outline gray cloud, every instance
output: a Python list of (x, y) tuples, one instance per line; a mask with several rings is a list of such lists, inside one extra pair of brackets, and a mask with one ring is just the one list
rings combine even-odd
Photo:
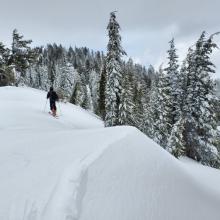
[[(108, 1), (104, 0), (15, 0), (0, 0), (1, 7), (0, 20), (0, 40), (7, 44), (11, 43), (11, 32), (15, 27), (28, 38), (32, 39), (35, 45), (41, 45), (52, 42), (62, 43), (67, 46), (71, 45), (83, 46), (87, 46), (93, 49), (98, 49), (105, 50), (107, 41), (106, 27), (109, 17), (109, 11), (118, 10), (117, 18), (122, 28), (123, 45), (130, 56), (142, 64), (147, 65), (151, 63), (156, 66), (165, 61), (168, 42), (172, 37), (175, 37), (181, 59), (184, 57), (188, 47), (195, 42), (203, 30), (212, 33), (220, 30), (219, 22), (220, 18), (219, 8), (220, 4), (219, 0), (155, 0), (138, 0), (134, 1), (118, 0)], [(216, 51), (213, 57), (220, 77), (220, 52)], [(215, 39), (220, 43), (220, 36)]]

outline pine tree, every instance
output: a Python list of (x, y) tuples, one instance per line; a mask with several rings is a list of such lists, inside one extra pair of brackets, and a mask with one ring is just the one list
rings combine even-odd
[(144, 117), (143, 132), (149, 136), (150, 138), (155, 139), (155, 133), (157, 129), (156, 125), (156, 121), (157, 121), (159, 117), (159, 113), (158, 108), (160, 105), (158, 97), (159, 93), (158, 84), (159, 79), (155, 79), (155, 81), (154, 79), (151, 85), (150, 98), (150, 99), (148, 104), (144, 110)]
[(150, 110), (155, 112), (156, 110), (155, 115), (159, 116), (156, 118), (155, 116), (154, 127), (153, 136), (155, 141), (163, 147), (166, 148), (168, 140), (171, 130), (171, 109), (170, 87), (169, 81), (167, 75), (166, 76), (161, 68), (158, 81), (158, 86), (157, 97), (154, 104), (156, 106), (151, 106), (155, 109)]
[(70, 100), (71, 103), (76, 105), (81, 106), (83, 105), (84, 98), (85, 98), (82, 82), (79, 74), (77, 72), (75, 75), (74, 81), (74, 85), (72, 94)]
[(91, 104), (89, 105), (91, 105), (90, 109), (96, 114), (98, 115), (100, 114), (99, 109), (99, 100), (98, 102), (100, 93), (99, 91), (100, 77), (100, 71), (96, 72), (95, 69), (92, 69), (89, 76), (90, 77), (89, 80), (89, 87), (91, 99)]
[(188, 54), (185, 60), (184, 59), (180, 70), (179, 83), (178, 81), (179, 85), (179, 91), (180, 91), (178, 96), (179, 106), (178, 104), (179, 109), (178, 109), (180, 113), (180, 116), (179, 118), (184, 116), (181, 113), (182, 113), (184, 108), (185, 102), (187, 91), (186, 92), (187, 88), (187, 63), (190, 58), (190, 55), (191, 53), (189, 49)]
[(40, 89), (47, 91), (49, 90), (50, 85), (48, 72), (48, 68), (45, 61), (44, 60), (42, 56), (41, 54), (41, 56), (37, 66), (38, 71), (39, 75), (39, 77), (41, 81)]
[(64, 56), (62, 64), (60, 64), (58, 68), (59, 68), (58, 72), (56, 74), (57, 76), (54, 83), (54, 87), (58, 92), (60, 97), (61, 97), (66, 100), (70, 100), (69, 99), (72, 93), (74, 81), (74, 76), (75, 72), (74, 68), (72, 64), (68, 62), (66, 56)]
[(14, 66), (15, 68), (16, 84), (22, 83), (24, 82), (22, 82), (25, 76), (25, 70), (32, 64), (36, 61), (37, 51), (31, 49), (30, 45), (32, 41), (33, 40), (23, 40), (23, 36), (19, 34), (17, 30), (15, 29), (13, 32), (13, 37), (12, 48), (11, 52), (12, 52), (9, 62), (9, 64), (15, 65)]
[(10, 53), (9, 49), (7, 48), (0, 42), (0, 86), (4, 86), (12, 84), (14, 82), (14, 78), (12, 73), (12, 69), (10, 65), (8, 65), (8, 61)]
[(7, 50), (4, 45), (0, 42), (0, 68), (4, 65), (6, 64), (6, 58)]
[(179, 119), (174, 125), (172, 129), (170, 137), (169, 136), (168, 141), (166, 149), (172, 154), (176, 157), (178, 158), (181, 156), (185, 155), (185, 143), (183, 135), (184, 135), (184, 128), (185, 124), (184, 117), (183, 118), (181, 114), (179, 118)]
[(42, 51), (43, 49), (44, 48), (39, 48), (39, 54), (37, 59), (35, 63), (28, 68), (25, 73), (24, 84), (30, 87), (31, 87), (48, 91), (50, 85), (48, 77), (48, 69), (45, 63)]
[(168, 82), (168, 89), (167, 93), (169, 96), (170, 101), (169, 106), (166, 107), (169, 108), (170, 122), (172, 127), (178, 120), (179, 116), (180, 108), (179, 104), (180, 104), (181, 91), (180, 84), (180, 76), (178, 68), (179, 68), (178, 61), (178, 57), (176, 53), (176, 47), (175, 49), (174, 39), (173, 39), (169, 42), (170, 44), (170, 48), (168, 51), (168, 58), (169, 62), (168, 63), (168, 67), (166, 68), (165, 69)]
[(81, 106), (82, 107), (85, 109), (90, 110), (92, 109), (91, 93), (90, 92), (89, 87), (88, 85), (84, 85), (83, 83), (83, 90), (84, 98), (82, 103)]
[(142, 131), (143, 131), (144, 125), (144, 110), (143, 95), (144, 97), (143, 89), (141, 85), (140, 81), (136, 81), (135, 83), (134, 90), (133, 98), (134, 108), (133, 107), (134, 126), (138, 128)]
[(129, 67), (124, 64), (123, 67), (123, 74), (122, 87), (121, 104), (119, 108), (119, 124), (124, 125), (128, 125), (135, 126), (134, 113), (133, 93), (133, 78), (132, 74), (129, 69)]
[(214, 84), (211, 78), (210, 74), (215, 72), (214, 68), (214, 64), (211, 62), (210, 57), (212, 50), (217, 46), (213, 42), (213, 35), (208, 39), (205, 38), (205, 32), (203, 32), (195, 46), (195, 50), (190, 52), (190, 58), (187, 65), (187, 90), (184, 112), (185, 117), (184, 140), (186, 144), (186, 155), (206, 165), (217, 167), (219, 166), (219, 154), (215, 145), (216, 143), (216, 135), (217, 137), (216, 128), (217, 124), (214, 112), (213, 100), (215, 99), (214, 90)]
[(101, 72), (101, 74), (99, 86), (99, 101), (98, 99), (99, 106), (99, 110), (101, 118), (104, 120), (106, 115), (106, 104), (105, 102), (106, 98), (105, 93), (106, 95), (106, 80), (107, 76), (106, 69), (106, 62), (104, 58), (102, 69)]
[(174, 128), (175, 123), (179, 120), (180, 104), (181, 93), (180, 84), (179, 79), (180, 81), (180, 75), (178, 69), (179, 68), (178, 61), (178, 57), (176, 53), (176, 49), (174, 43), (174, 38), (169, 42), (170, 44), (170, 48), (168, 51), (168, 60), (169, 60), (167, 68), (164, 69), (165, 73), (161, 73), (158, 85), (158, 97), (156, 102), (158, 106), (157, 105), (157, 109), (158, 119), (156, 119), (154, 127), (155, 130), (153, 135), (155, 140), (159, 143), (162, 147), (167, 148), (168, 143), (171, 133), (174, 134), (176, 133), (171, 129)]
[(106, 69), (107, 73), (106, 96), (106, 110), (105, 125), (108, 126), (112, 126), (119, 125), (119, 115), (123, 114), (119, 114), (122, 98), (122, 74), (121, 63), (122, 65), (121, 59), (122, 55), (126, 55), (122, 47), (121, 46), (121, 37), (119, 33), (120, 27), (120, 26), (116, 20), (116, 16), (114, 11), (110, 15), (110, 20), (107, 28), (108, 32), (109, 40), (107, 48)]

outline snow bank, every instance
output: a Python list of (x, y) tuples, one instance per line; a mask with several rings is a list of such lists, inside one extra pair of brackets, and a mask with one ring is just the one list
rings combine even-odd
[(79, 129), (103, 127), (103, 123), (96, 117), (95, 117), (90, 113), (77, 106), (67, 103), (66, 104), (62, 103), (57, 104), (58, 114), (62, 116), (62, 120), (56, 121), (51, 121), (48, 117), (49, 103), (46, 99), (46, 93), (42, 91), (30, 88), (6, 87), (0, 87), (0, 112), (1, 114), (0, 129), (17, 129), (19, 130), (24, 129), (28, 129), (45, 130), (45, 131), (53, 129), (53, 130), (74, 129)]
[[(118, 220), (123, 219), (130, 220), (134, 219), (171, 220), (185, 220), (220, 219), (219, 204), (220, 206), (220, 194), (212, 194), (191, 176), (185, 169), (183, 165), (138, 131), (132, 130), (126, 137), (110, 146), (105, 152), (88, 170), (86, 192), (82, 204), (83, 210), (79, 220), (99, 220), (103, 219), (108, 220), (113, 219)], [(218, 171), (218, 178), (220, 176)]]
[(96, 117), (78, 107), (68, 104), (61, 104), (62, 114), (59, 119), (55, 119), (43, 111), (45, 102), (45, 93), (34, 89), (6, 87), (0, 89), (0, 207), (0, 220), (7, 220), (137, 220), (205, 220), (209, 219), (216, 220), (220, 219), (219, 207), (220, 203), (220, 171), (202, 166), (185, 159), (181, 161), (177, 160), (136, 129), (131, 127), (125, 127), (103, 128), (103, 123)]

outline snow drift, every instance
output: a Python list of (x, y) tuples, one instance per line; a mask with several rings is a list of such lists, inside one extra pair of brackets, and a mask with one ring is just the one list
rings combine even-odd
[(182, 162), (177, 160), (135, 128), (125, 127), (103, 128), (103, 124), (96, 116), (76, 106), (69, 104), (60, 104), (60, 119), (55, 119), (47, 113), (48, 109), (44, 112), (45, 99), (46, 93), (34, 89), (26, 88), (2, 87), (0, 91), (0, 205), (0, 220), (7, 220), (137, 220), (205, 220), (209, 219), (220, 220), (219, 208), (220, 204), (220, 171), (205, 167), (184, 158)]

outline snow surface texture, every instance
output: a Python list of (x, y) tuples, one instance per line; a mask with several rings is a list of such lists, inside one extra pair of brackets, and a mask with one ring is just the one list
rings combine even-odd
[(74, 105), (61, 103), (58, 107), (59, 119), (54, 118), (48, 114), (48, 102), (45, 113), (44, 110), (46, 93), (33, 89), (27, 88), (1, 87), (0, 92), (0, 220), (145, 220), (220, 220), (220, 171), (202, 166), (186, 158), (182, 158), (180, 162), (136, 129), (131, 127), (125, 127), (103, 128), (103, 123), (94, 115)]

